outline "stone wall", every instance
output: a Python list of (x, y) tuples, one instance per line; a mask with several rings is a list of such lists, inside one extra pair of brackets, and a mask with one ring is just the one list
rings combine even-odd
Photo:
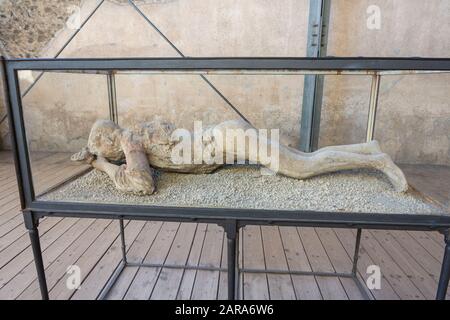
[[(243, 0), (143, 0), (135, 3), (186, 56), (305, 56), (309, 0)], [(450, 30), (445, 12), (450, 11), (450, 2), (443, 0), (428, 2), (417, 0), (356, 0), (346, 1), (332, 1), (328, 54), (338, 56), (448, 56), (450, 45), (445, 36)], [(381, 143), (383, 148), (401, 162), (450, 164), (450, 113), (448, 87), (450, 75), (385, 76), (381, 83), (379, 112), (375, 136)], [(91, 125), (98, 117), (108, 117), (106, 79), (99, 75), (76, 75), (47, 73), (24, 100), (25, 118), (27, 123), (29, 144), (33, 150), (73, 151), (84, 145)], [(197, 75), (150, 75), (117, 75), (119, 122), (125, 126), (132, 126), (135, 122), (162, 116), (185, 128), (192, 128), (193, 120), (203, 120), (206, 125), (237, 116)], [(280, 129), (283, 142), (295, 147), (299, 145), (299, 130), (303, 84), (303, 76), (224, 76), (212, 75), (208, 77), (253, 124), (259, 127)], [(61, 57), (177, 56), (176, 52), (123, 0), (105, 1), (105, 2), (62, 53)], [(364, 141), (370, 85), (370, 76), (326, 76), (320, 139), (320, 146)], [(53, 56), (73, 33), (73, 29), (63, 23), (59, 31), (47, 30), (52, 39), (41, 42), (36, 56)], [(381, 30), (369, 30), (366, 25), (368, 6), (374, 4), (381, 8)], [(80, 8), (81, 21), (91, 13), (99, 0), (84, 0)], [(63, 13), (62, 7), (72, 5), (74, 1), (63, 1), (59, 12)], [(22, 76), (21, 85), (25, 88), (31, 82)], [(25, 49), (20, 55), (32, 50), (20, 40)], [(17, 48), (6, 42), (6, 48)], [(0, 11), (4, 3), (0, 1)]]
[(64, 27), (68, 16), (70, 15), (70, 6), (80, 6), (81, 0), (60, 0), (56, 1), (46, 0), (0, 0), (0, 39), (9, 55), (15, 57), (34, 57), (38, 56), (43, 47), (54, 37), (56, 33)]

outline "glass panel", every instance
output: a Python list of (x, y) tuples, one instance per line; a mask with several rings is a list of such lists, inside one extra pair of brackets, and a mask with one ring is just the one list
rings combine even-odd
[[(397, 214), (445, 214), (441, 206), (420, 190), (398, 193), (392, 187), (402, 188), (400, 171), (380, 150), (377, 144), (359, 144), (364, 141), (370, 85), (370, 76), (326, 76), (321, 146), (329, 146), (313, 154), (304, 154), (297, 150), (302, 98), (303, 75), (230, 75), (208, 74), (207, 78), (257, 129), (251, 129), (198, 74), (115, 74), (118, 125), (108, 120), (110, 116), (106, 75), (55, 73), (46, 74), (24, 101), (25, 120), (33, 164), (33, 177), (39, 200), (51, 201), (194, 207), (247, 208), (281, 210), (308, 210), (346, 212), (371, 212)], [(448, 75), (432, 75), (442, 79), (428, 82), (424, 92), (412, 88), (425, 81), (422, 76), (383, 77), (380, 93), (380, 107), (376, 135), (381, 141), (381, 149), (386, 151), (396, 160), (410, 158), (403, 145), (409, 140), (397, 136), (408, 131), (395, 127), (385, 116), (385, 108), (395, 105), (398, 119), (402, 110), (408, 115), (409, 105), (423, 101), (423, 108), (435, 107), (436, 112), (426, 113), (432, 118), (448, 116), (445, 106), (445, 91), (442, 83), (448, 82)], [(437, 175), (445, 176), (449, 171), (448, 163), (440, 148), (450, 148), (444, 139), (433, 148), (423, 149), (436, 152), (435, 158), (419, 155), (427, 165), (438, 164), (437, 159), (443, 159)], [(443, 135), (446, 121), (425, 122), (428, 142), (434, 132)], [(229, 134), (228, 129), (243, 129), (230, 134), (237, 134), (250, 130), (243, 139), (224, 140), (224, 151), (219, 148), (220, 134)], [(74, 163), (69, 157), (86, 146), (93, 157), (86, 153), (78, 154), (78, 160), (96, 160)], [(422, 98), (432, 87), (443, 94), (428, 101)], [(423, 169), (414, 167), (404, 171), (416, 177)], [(404, 91), (391, 95), (399, 85), (411, 97), (403, 101)], [(387, 136), (400, 141), (395, 145), (385, 143)], [(404, 84), (398, 79), (409, 78)], [(196, 137), (203, 139), (197, 146)], [(336, 144), (351, 144), (341, 148)], [(231, 159), (232, 164), (220, 163)], [(382, 168), (383, 172), (373, 169)]]
[[(30, 91), (22, 99), (24, 118), (32, 172), (33, 182), (36, 195), (41, 194), (81, 172), (85, 172), (90, 167), (86, 165), (77, 165), (70, 161), (70, 156), (86, 145), (90, 130), (96, 119), (109, 117), (105, 76), (88, 74), (63, 73), (47, 72), (42, 77)], [(20, 75), (22, 92), (26, 92), (26, 88), (33, 82), (40, 73), (31, 73), (27, 71), (20, 71)]]
[(330, 30), (327, 53), (331, 56), (397, 57), (444, 57), (448, 56), (448, 43), (445, 39), (444, 32), (439, 32), (445, 25), (448, 33), (448, 4), (441, 1), (399, 0), (394, 1), (384, 0), (380, 1), (364, 0), (354, 0), (350, 1), (331, 1), (330, 18)]
[(361, 143), (366, 141), (366, 131), (371, 85), (371, 76), (352, 76), (342, 75), (340, 76), (326, 76), (324, 80), (324, 84), (319, 141), (319, 147), (338, 145)]

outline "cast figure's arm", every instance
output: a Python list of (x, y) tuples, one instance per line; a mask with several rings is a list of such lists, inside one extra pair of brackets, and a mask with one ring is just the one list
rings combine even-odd
[(117, 189), (124, 192), (142, 195), (152, 194), (156, 189), (154, 178), (154, 171), (150, 166), (144, 150), (138, 138), (133, 135), (130, 131), (124, 130), (121, 133), (120, 142), (121, 148), (125, 156), (126, 164), (118, 165), (111, 163), (104, 157), (100, 155), (93, 155), (87, 147), (78, 153), (72, 156), (72, 161), (80, 161), (89, 163), (95, 168), (106, 173), (111, 178)]

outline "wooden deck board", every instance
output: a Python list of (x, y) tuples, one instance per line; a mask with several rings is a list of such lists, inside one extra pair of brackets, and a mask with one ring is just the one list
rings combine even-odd
[[(97, 240), (100, 235), (112, 222), (108, 220), (97, 220), (79, 237), (81, 238), (74, 241), (46, 270), (47, 284), (49, 288), (53, 288), (61, 279), (65, 277), (68, 266), (74, 265), (78, 259), (82, 256), (93, 242)], [(31, 285), (24, 290), (18, 298), (21, 299), (39, 299), (40, 294), (38, 281), (35, 279)]]
[[(353, 257), (349, 256), (337, 238), (332, 229), (326, 228), (316, 229), (317, 234), (333, 267), (336, 272), (341, 273), (351, 273), (352, 267), (352, 261)], [(341, 277), (339, 279), (349, 299), (356, 300), (362, 300), (365, 298), (359, 290), (354, 280), (349, 278)]]
[[(208, 225), (205, 237), (205, 241), (201, 253), (199, 265), (205, 266), (220, 267), (222, 255), (223, 233), (224, 233), (222, 228), (216, 225)], [(217, 297), (219, 281), (219, 271), (198, 270), (196, 275), (191, 297), (193, 299), (198, 299), (202, 300), (211, 299), (216, 299)]]
[[(127, 256), (128, 261), (133, 262), (142, 263), (154, 241), (162, 226), (162, 222), (147, 222), (136, 239), (133, 244), (129, 249)], [(115, 300), (119, 300), (124, 298), (139, 269), (138, 267), (131, 267), (125, 269), (118, 280), (115, 284), (106, 299)]]
[[(166, 264), (185, 265), (187, 261), (190, 249), (195, 233), (197, 225), (193, 223), (186, 223), (180, 225), (179, 229), (173, 243), (172, 249), (169, 253), (166, 260)], [(150, 298), (156, 300), (171, 299), (171, 300), (175, 299), (183, 274), (183, 269), (162, 268), (152, 294)]]
[[(96, 299), (114, 271), (120, 263), (121, 255), (122, 257), (120, 239), (117, 237), (112, 245), (111, 245), (88, 275), (81, 284), (81, 288), (75, 291), (70, 297), (71, 299), (80, 300), (91, 300)], [(127, 243), (133, 243), (146, 222), (140, 221), (130, 221), (125, 229), (125, 238)]]
[[(266, 269), (266, 263), (264, 257), (264, 251), (262, 243), (261, 230), (261, 226), (245, 226), (242, 241), (244, 253), (243, 267), (248, 268), (253, 268)], [(244, 292), (243, 297), (248, 300), (269, 299), (269, 289), (267, 275), (259, 273), (246, 273), (242, 276), (244, 280), (243, 285)]]
[[(143, 261), (145, 263), (154, 263), (161, 264), (165, 262), (171, 248), (180, 225), (180, 223), (174, 222), (164, 222), (155, 240)], [(125, 299), (140, 300), (146, 300), (150, 298), (161, 271), (161, 268), (151, 267), (140, 267), (129, 288), (125, 296)]]
[[(298, 230), (307, 255), (311, 265), (312, 270), (318, 272), (336, 272), (314, 228), (308, 228), (300, 227), (302, 228), (297, 228)], [(317, 281), (323, 298), (328, 300), (329, 299), (349, 299), (342, 284), (339, 278), (334, 277), (316, 276)]]
[[(200, 258), (205, 241), (207, 229), (207, 224), (199, 224), (197, 228), (196, 232), (191, 248), (189, 255), (188, 261), (188, 265), (195, 266), (199, 266)], [(197, 271), (195, 270), (184, 270), (182, 280), (179, 288), (177, 294), (177, 299), (183, 300), (190, 299), (192, 292), (193, 285), (196, 279)]]
[[(79, 237), (93, 222), (93, 219), (82, 219), (77, 223), (73, 223), (70, 228), (62, 232), (62, 235), (44, 250), (43, 253), (44, 267), (48, 267), (51, 263), (55, 261), (57, 257), (69, 247), (73, 241)], [(34, 281), (35, 273), (35, 267), (32, 261), (32, 256), (31, 253), (29, 257), (30, 262), (15, 276), (4, 286), (0, 292), (0, 299), (15, 299)], [(16, 260), (11, 262), (14, 266)]]
[(437, 283), (434, 278), (430, 277), (427, 273), (425, 269), (422, 268), (408, 252), (404, 250), (402, 246), (395, 240), (389, 232), (375, 230), (370, 232), (378, 242), (386, 251), (395, 262), (416, 287), (425, 298), (432, 299), (435, 297), (435, 290)]
[[(277, 227), (261, 226), (262, 235), (262, 239), (266, 265), (267, 269), (282, 270), (288, 270), (288, 266), (285, 255), (280, 234), (279, 233), (279, 228)], [(285, 274), (268, 274), (267, 276), (270, 294), (270, 298), (279, 300), (290, 299), (296, 299), (293, 281), (291, 275)]]
[[(112, 222), (100, 235), (95, 241), (91, 243), (87, 250), (74, 262), (70, 265), (75, 265), (79, 267), (81, 271), (81, 281), (85, 280), (92, 270), (118, 237), (118, 226)], [(50, 299), (57, 299), (61, 300), (68, 299), (72, 296), (74, 290), (68, 290), (66, 284), (67, 276), (65, 273), (50, 290)]]
[[(42, 220), (39, 227), (50, 295), (51, 299), (96, 299), (119, 262), (121, 256), (118, 221), (103, 220), (47, 217)], [(437, 285), (443, 251), (442, 234), (418, 231), (372, 231), (364, 230), (358, 266), (358, 277), (364, 281), (368, 265), (376, 264), (381, 267), (383, 277), (381, 290), (369, 290), (374, 299), (433, 299)], [(275, 227), (247, 226), (240, 231), (241, 265), (247, 268), (291, 270), (350, 272), (352, 264), (355, 236), (355, 231), (347, 229)], [(214, 225), (187, 223), (126, 221), (126, 237), (129, 260), (177, 264), (226, 266), (226, 238), (221, 228)], [(39, 299), (40, 295), (28, 235), (24, 227), (20, 211), (13, 162), (11, 152), (0, 152), (0, 299)], [(109, 294), (108, 299), (226, 299), (227, 276), (225, 272), (187, 270), (163, 268), (133, 268), (129, 267), (121, 275)], [(362, 299), (361, 293), (351, 279), (292, 275), (277, 275), (261, 273), (246, 273), (241, 276), (240, 296), (246, 299)], [(448, 179), (444, 179), (450, 172), (448, 167), (430, 166), (404, 166), (405, 171), (413, 187), (445, 206), (450, 203)], [(34, 175), (38, 190), (44, 190), (60, 182), (82, 169), (69, 163), (67, 154), (38, 153), (33, 155)], [(82, 282), (80, 290), (69, 290), (66, 286), (67, 277), (66, 270), (69, 265), (80, 266)], [(432, 185), (438, 179), (439, 186)]]
[[(310, 272), (312, 269), (296, 228), (288, 227), (280, 227), (280, 234), (282, 239), (283, 245), (287, 260), (289, 270), (294, 271), (305, 271)], [(318, 285), (317, 280), (314, 276), (304, 275), (292, 275), (292, 279), (297, 299), (302, 300), (318, 300), (323, 299)]]
[(370, 256), (374, 259), (376, 264), (380, 267), (382, 273), (386, 275), (387, 280), (400, 297), (407, 299), (424, 299), (424, 297), (421, 293), (399, 266), (396, 261), (390, 257), (386, 250), (373, 236), (370, 231), (364, 230), (363, 231), (362, 239), (364, 239), (364, 247)]
[[(376, 257), (372, 258), (368, 253), (365, 248), (364, 242), (362, 238), (359, 254), (358, 265), (358, 276), (360, 280), (367, 278), (367, 268), (372, 265), (379, 265), (378, 259), (383, 257)], [(386, 274), (382, 273), (381, 288), (376, 290), (370, 290), (372, 294), (375, 299), (386, 300), (396, 300), (400, 298), (386, 279)], [(352, 256), (354, 252), (355, 238), (355, 234), (351, 230), (345, 229), (337, 229), (333, 230), (341, 243), (347, 252), (349, 256)]]

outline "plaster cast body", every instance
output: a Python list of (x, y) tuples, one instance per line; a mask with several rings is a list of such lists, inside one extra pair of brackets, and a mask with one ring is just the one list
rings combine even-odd
[[(209, 173), (224, 165), (215, 163), (187, 163), (177, 164), (172, 161), (172, 152), (180, 140), (173, 140), (172, 133), (176, 129), (172, 124), (159, 120), (141, 124), (134, 130), (124, 129), (109, 120), (99, 120), (94, 124), (89, 137), (87, 147), (71, 157), (73, 161), (87, 162), (97, 169), (107, 173), (119, 190), (137, 194), (152, 194), (156, 189), (153, 168), (184, 173)], [(304, 179), (321, 174), (343, 170), (366, 168), (375, 169), (384, 173), (398, 192), (405, 192), (408, 188), (408, 184), (401, 170), (395, 164), (387, 154), (382, 153), (377, 142), (373, 141), (369, 143), (326, 147), (311, 153), (305, 153), (289, 147), (276, 144), (279, 152), (278, 173), (296, 179)], [(257, 130), (242, 120), (224, 121), (213, 127), (206, 128), (202, 133), (202, 143), (205, 150), (221, 150), (225, 156), (248, 160), (263, 165), (258, 153), (250, 148), (239, 149), (232, 145), (225, 143), (227, 129)], [(269, 148), (275, 143), (269, 139), (262, 139), (258, 137), (258, 145)], [(118, 165), (111, 162), (122, 162), (126, 164)], [(221, 138), (223, 143), (218, 143)]]

